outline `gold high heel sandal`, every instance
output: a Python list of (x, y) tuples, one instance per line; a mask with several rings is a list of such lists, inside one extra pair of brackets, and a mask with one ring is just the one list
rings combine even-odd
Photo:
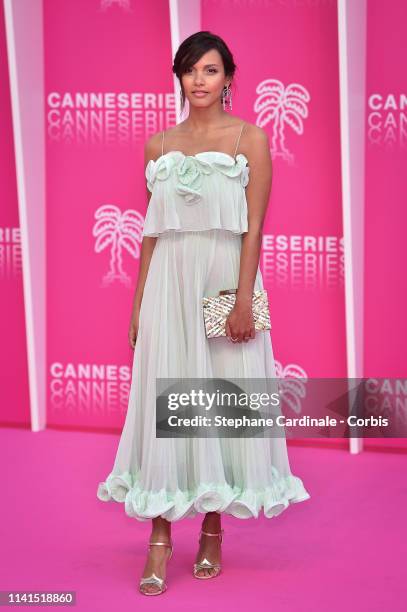
[[(139, 590), (142, 594), (147, 595), (158, 595), (163, 593), (167, 590), (167, 586), (163, 578), (158, 577), (154, 572), (148, 577), (140, 579)], [(167, 560), (167, 562), (171, 559), (173, 551), (173, 544), (171, 539), (170, 543), (162, 542), (150, 542), (148, 546), (157, 545), (166, 546), (170, 548), (170, 554)], [(159, 588), (160, 590), (153, 592), (148, 592), (142, 589), (143, 584), (153, 584)]]
[[(195, 578), (202, 579), (208, 579), (213, 578), (219, 575), (221, 571), (221, 563), (214, 563), (210, 562), (206, 557), (200, 562), (194, 563), (193, 574)], [(218, 533), (210, 533), (206, 532), (201, 529), (199, 540), (200, 544), (202, 534), (209, 536), (216, 536), (220, 538), (220, 542), (222, 543), (224, 528)], [(204, 569), (212, 569), (216, 570), (216, 573), (208, 575), (197, 575), (197, 571)]]

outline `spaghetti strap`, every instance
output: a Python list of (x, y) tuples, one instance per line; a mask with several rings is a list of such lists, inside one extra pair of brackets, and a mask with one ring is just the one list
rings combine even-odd
[(236, 153), (238, 149), (239, 144), (243, 129), (245, 125), (245, 122), (243, 122), (241, 128), (238, 139), (236, 145), (233, 158), (236, 158)]
[(161, 155), (165, 154), (163, 153), (164, 149), (164, 135), (165, 131), (163, 129), (162, 136), (162, 153)]

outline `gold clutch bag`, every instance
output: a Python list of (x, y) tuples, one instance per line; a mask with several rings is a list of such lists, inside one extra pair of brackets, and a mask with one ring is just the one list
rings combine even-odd
[[(226, 336), (225, 326), (227, 317), (235, 304), (237, 289), (221, 290), (217, 296), (206, 297), (202, 298), (203, 308), (203, 315), (206, 337), (210, 338), (222, 336)], [(268, 296), (266, 290), (257, 290), (253, 292), (252, 305), (252, 311), (256, 331), (263, 331), (271, 329)]]

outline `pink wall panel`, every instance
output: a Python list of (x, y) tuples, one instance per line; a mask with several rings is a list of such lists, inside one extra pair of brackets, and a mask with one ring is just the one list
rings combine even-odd
[(292, 365), (302, 376), (325, 377), (346, 376), (342, 223), (338, 72), (337, 2), (227, 2), (204, 0), (202, 4), (202, 29), (208, 29), (224, 38), (233, 52), (238, 66), (233, 93), (233, 113), (266, 129), (270, 141), (274, 169), (272, 191), (264, 232), (261, 266), (269, 296), (273, 327), (272, 336), (276, 359), (281, 363), (281, 375)]
[(1, 340), (0, 353), (0, 424), (30, 427), (30, 417), (26, 339), (23, 288), (21, 243), (16, 178), (8, 64), (3, 6), (1, 2), (0, 7), (0, 80), (2, 84), (2, 94), (0, 98), (0, 116), (1, 128), (0, 151), (0, 182), (2, 190), (0, 212), (0, 288), (1, 302), (0, 335)]
[(400, 0), (387, 3), (376, 0), (370, 0), (368, 15), (367, 52), (366, 204), (365, 283), (365, 371), (367, 376), (381, 376), (398, 377), (407, 375), (407, 356), (406, 352), (407, 330), (406, 308), (407, 288), (407, 277), (405, 270), (407, 259), (407, 183), (406, 179), (407, 157), (407, 74), (405, 67), (407, 56), (405, 40), (405, 24), (407, 20), (407, 4)]
[[(380, 0), (369, 0), (367, 21), (366, 150), (365, 302), (364, 321), (364, 368), (366, 376), (405, 380), (407, 373), (407, 321), (406, 317), (407, 277), (405, 270), (407, 259), (407, 184), (406, 180), (407, 158), (407, 88), (405, 26), (407, 19), (407, 4), (402, 0), (387, 2)], [(405, 415), (407, 387), (404, 383), (404, 392), (400, 392), (392, 380), (385, 381), (387, 386), (387, 402), (393, 406), (398, 405), (399, 416)], [(367, 445), (407, 446), (407, 439), (393, 440), (367, 440)]]
[[(123, 422), (127, 406), (133, 353), (127, 339), (133, 297), (138, 271), (142, 225), (147, 203), (144, 173), (143, 146), (148, 136), (175, 118), (172, 72), (168, 1), (162, 0), (152, 2), (120, 3), (74, 0), (44, 0), (45, 49), (47, 204), (48, 424), (61, 427), (98, 428), (118, 428)], [(123, 225), (126, 216), (132, 216), (131, 237), (126, 240)]]

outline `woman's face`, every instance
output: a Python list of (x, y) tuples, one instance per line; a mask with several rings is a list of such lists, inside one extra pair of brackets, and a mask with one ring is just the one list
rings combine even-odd
[(229, 84), (230, 80), (225, 77), (223, 62), (220, 54), (215, 48), (207, 52), (190, 68), (182, 76), (182, 83), (186, 97), (189, 101), (190, 105), (202, 107), (208, 106), (220, 100), (224, 86)]

